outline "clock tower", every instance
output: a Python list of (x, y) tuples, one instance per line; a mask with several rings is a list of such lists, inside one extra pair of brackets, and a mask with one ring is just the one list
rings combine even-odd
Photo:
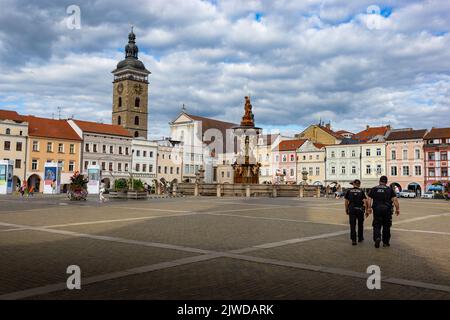
[(112, 124), (120, 125), (129, 130), (133, 137), (142, 137), (147, 139), (148, 127), (148, 75), (151, 73), (145, 67), (143, 63), (138, 58), (138, 48), (135, 41), (136, 37), (132, 29), (128, 37), (129, 41), (125, 48), (125, 59), (119, 62), (116, 69), (112, 72), (114, 76), (113, 87), (113, 99)]

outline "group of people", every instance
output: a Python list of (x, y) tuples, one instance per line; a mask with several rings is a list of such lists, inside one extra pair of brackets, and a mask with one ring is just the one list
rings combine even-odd
[(345, 194), (345, 209), (346, 213), (349, 217), (350, 229), (350, 236), (353, 246), (364, 240), (364, 219), (373, 213), (373, 238), (376, 248), (380, 247), (381, 241), (384, 247), (389, 247), (391, 236), (390, 229), (392, 225), (392, 216), (394, 212), (398, 216), (400, 213), (400, 206), (395, 192), (391, 187), (387, 185), (389, 179), (385, 176), (380, 176), (379, 185), (371, 189), (367, 195), (360, 187), (362, 183), (357, 179), (352, 182), (353, 188), (347, 190)]
[(28, 196), (33, 196), (35, 191), (35, 189), (34, 185), (30, 185), (32, 186), (28, 188), (27, 183), (25, 182), (20, 186), (21, 185), (16, 186), (18, 187), (17, 191), (18, 190), (22, 197), (24, 197), (25, 193)]

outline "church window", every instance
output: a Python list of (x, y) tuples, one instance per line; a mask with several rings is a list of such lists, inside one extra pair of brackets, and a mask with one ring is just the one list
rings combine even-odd
[(135, 100), (135, 107), (138, 108), (140, 107), (140, 99), (138, 96)]
[(121, 126), (121, 116), (118, 116), (118, 122), (117, 120), (119, 126), (120, 124)]
[(122, 107), (122, 99), (120, 96), (118, 99), (118, 107)]
[(134, 124), (137, 125), (139, 125), (139, 118), (137, 115), (134, 120)]

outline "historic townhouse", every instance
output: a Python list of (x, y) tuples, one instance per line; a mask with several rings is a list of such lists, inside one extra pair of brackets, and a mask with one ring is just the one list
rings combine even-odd
[(449, 166), (450, 148), (450, 128), (432, 128), (429, 133), (426, 134), (424, 138), (425, 166), (425, 184), (427, 191), (433, 183), (449, 183)]
[(28, 130), (28, 124), (23, 116), (14, 111), (0, 110), (0, 159), (13, 161), (13, 188), (16, 188), (22, 184), (26, 176), (26, 165)]
[(371, 188), (379, 184), (379, 179), (382, 175), (386, 175), (386, 147), (384, 141), (382, 142), (368, 142), (360, 144), (361, 150), (361, 188)]
[(29, 116), (24, 116), (29, 125), (28, 130), (29, 137), (27, 155), (27, 170), (26, 175), (28, 187), (34, 186), (36, 191), (43, 192), (44, 168), (46, 162), (56, 162), (62, 167), (61, 176), (61, 191), (65, 192), (70, 181), (70, 178), (75, 172), (80, 170), (82, 138), (77, 133), (68, 123), (66, 120), (58, 120)]
[(100, 166), (102, 177), (108, 187), (112, 187), (115, 180), (123, 178), (129, 179), (131, 170), (132, 160), (132, 134), (122, 126), (85, 121), (71, 119), (67, 121), (70, 125), (83, 140), (82, 157), (82, 162), (81, 173), (86, 174), (89, 166)]
[[(218, 165), (224, 166), (223, 160), (226, 166), (231, 165), (234, 155), (234, 148), (230, 139), (232, 133), (231, 129), (238, 125), (231, 123), (193, 115), (186, 113), (184, 107), (182, 111), (175, 120), (169, 123), (171, 132), (171, 138), (181, 142), (183, 146), (183, 162), (182, 181), (194, 182), (196, 174), (202, 165), (205, 171), (205, 182), (211, 183), (217, 175), (217, 169)], [(219, 163), (219, 159), (218, 155), (225, 152), (228, 155), (220, 157), (222, 162)], [(230, 150), (225, 149), (228, 143)]]
[(294, 140), (284, 140), (279, 143), (277, 148), (273, 151), (274, 163), (274, 170), (273, 183), (288, 184), (297, 184), (297, 150), (308, 140), (302, 139), (296, 139)]
[(154, 182), (152, 181), (157, 178), (157, 162), (158, 146), (157, 142), (145, 140), (145, 139), (140, 137), (132, 139), (132, 170), (133, 178), (142, 180), (145, 184), (145, 182), (150, 185)]
[(386, 139), (386, 154), (387, 174), (390, 184), (397, 187), (401, 191), (402, 189), (415, 191), (419, 195), (425, 190), (424, 167), (423, 139), (428, 130), (424, 129), (418, 130), (408, 129), (401, 129), (397, 130), (393, 130)]
[(178, 182), (182, 182), (183, 155), (183, 147), (179, 141), (173, 141), (169, 139), (166, 139), (157, 141), (158, 146), (157, 161), (157, 177), (158, 181), (164, 180), (168, 182), (171, 182), (175, 180)]
[(361, 179), (361, 146), (357, 141), (351, 140), (344, 140), (340, 145), (329, 145), (325, 147), (326, 152), (325, 177), (325, 183), (327, 186), (331, 184), (338, 184), (345, 188), (353, 187), (349, 183), (355, 179)]
[(325, 125), (321, 124), (314, 124), (309, 126), (302, 132), (296, 136), (296, 138), (303, 139), (307, 139), (313, 141), (311, 142), (319, 143), (327, 145), (339, 144), (344, 138), (343, 136), (335, 132), (331, 128), (331, 124), (329, 123)]
[(262, 184), (272, 183), (274, 175), (273, 169), (275, 165), (274, 161), (273, 152), (280, 142), (288, 138), (283, 137), (279, 134), (269, 134), (265, 135), (261, 135), (258, 137), (257, 148), (257, 160), (261, 166), (260, 168), (259, 183)]
[(300, 146), (297, 150), (297, 157), (298, 161), (297, 168), (297, 182), (299, 183), (303, 181), (303, 173), (306, 172), (307, 174), (307, 183), (315, 185), (325, 185), (325, 157), (326, 153), (325, 149), (325, 145), (307, 140), (307, 141)]

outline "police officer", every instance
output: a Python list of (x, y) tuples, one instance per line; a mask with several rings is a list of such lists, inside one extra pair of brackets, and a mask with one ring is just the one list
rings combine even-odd
[(395, 207), (395, 212), (397, 216), (400, 214), (400, 206), (394, 190), (389, 186), (387, 184), (388, 180), (386, 176), (380, 176), (379, 185), (371, 189), (368, 195), (369, 197), (369, 215), (371, 212), (370, 206), (373, 210), (373, 236), (376, 248), (380, 248), (380, 242), (383, 241), (383, 247), (389, 247), (391, 235), (390, 230), (392, 224), (393, 204)]
[[(363, 233), (364, 227), (364, 213), (367, 206), (367, 198), (363, 190), (360, 189), (361, 181), (357, 179), (352, 182), (353, 188), (347, 190), (344, 197), (345, 199), (345, 208), (346, 212), (349, 217), (350, 229), (350, 237), (352, 241), (352, 245), (357, 245), (357, 236), (358, 238), (358, 242), (362, 242), (364, 239)], [(356, 224), (358, 224), (358, 233), (356, 233)]]

